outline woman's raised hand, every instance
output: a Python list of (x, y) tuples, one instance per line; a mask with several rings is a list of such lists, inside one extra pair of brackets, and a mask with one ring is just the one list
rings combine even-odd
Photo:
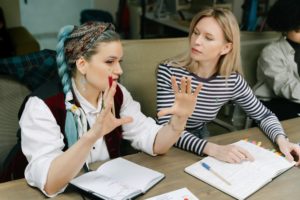
[(114, 101), (114, 96), (116, 92), (116, 86), (117, 84), (114, 80), (111, 87), (106, 89), (102, 98), (104, 98), (104, 104), (102, 108), (101, 112), (97, 118), (92, 128), (94, 133), (99, 137), (103, 137), (105, 135), (109, 133), (117, 127), (122, 125), (125, 124), (132, 122), (132, 117), (123, 117), (119, 119), (115, 117), (113, 113), (112, 114), (112, 109)]
[(191, 84), (191, 78), (182, 77), (180, 86), (178, 87), (176, 80), (177, 79), (173, 76), (171, 77), (172, 83), (172, 88), (174, 92), (175, 98), (175, 100), (173, 106), (169, 108), (162, 109), (158, 114), (159, 117), (162, 116), (170, 114), (177, 116), (179, 118), (187, 119), (193, 112), (196, 105), (197, 99), (197, 97), (201, 89), (202, 85), (203, 84), (199, 84), (193, 92)]

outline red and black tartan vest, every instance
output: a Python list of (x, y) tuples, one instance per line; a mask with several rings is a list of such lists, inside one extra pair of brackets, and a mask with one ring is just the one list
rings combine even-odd
[[(65, 146), (63, 150), (64, 151), (68, 148), (66, 136), (64, 132), (65, 128), (65, 123), (66, 113), (65, 102), (64, 98), (65, 98), (59, 79), (57, 78), (53, 80), (48, 82), (39, 88), (30, 95), (26, 97), (21, 107), (18, 115), (20, 120), (21, 116), (26, 103), (29, 97), (36, 96), (42, 99), (51, 111), (57, 122), (60, 127), (61, 131), (64, 135), (64, 140)], [(18, 138), (18, 141), (9, 154), (5, 160), (3, 168), (0, 172), (0, 183), (3, 182), (15, 179), (24, 178), (24, 170), (28, 163), (26, 158), (23, 153), (21, 149), (21, 132), (19, 129), (17, 134)], [(122, 131), (121, 126), (115, 129), (110, 133), (105, 136), (105, 140), (109, 154), (110, 158), (114, 158), (128, 154), (137, 152), (129, 145), (128, 141), (122, 140)], [(117, 86), (114, 98), (116, 118), (120, 118), (120, 109), (122, 105), (123, 101), (123, 94), (119, 86)]]
[[(65, 137), (64, 138), (64, 142), (66, 145), (64, 149), (64, 150), (67, 149), (67, 140), (65, 134), (65, 123), (66, 115), (65, 100), (65, 96), (63, 92), (58, 92), (58, 93), (52, 96), (45, 99), (44, 100), (44, 101), (51, 111), (60, 127), (61, 131)], [(120, 156), (121, 154), (121, 148), (122, 136), (122, 131), (121, 127), (118, 127), (115, 129), (110, 133), (104, 136), (105, 141), (107, 146), (110, 158), (115, 158)], [(120, 119), (120, 109), (123, 102), (123, 94), (119, 86), (117, 86), (115, 96), (114, 95), (115, 109), (116, 117)], [(75, 103), (78, 106), (80, 106), (78, 102), (76, 100)]]

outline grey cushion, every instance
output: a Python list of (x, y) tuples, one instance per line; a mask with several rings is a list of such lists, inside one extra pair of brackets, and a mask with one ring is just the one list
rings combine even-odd
[(14, 79), (8, 76), (4, 75), (0, 75), (0, 133), (0, 164), (2, 164), (7, 155), (11, 149), (16, 143), (17, 139), (16, 134), (19, 127), (18, 122), (18, 111), (26, 95), (27, 95), (31, 92), (26, 87)]

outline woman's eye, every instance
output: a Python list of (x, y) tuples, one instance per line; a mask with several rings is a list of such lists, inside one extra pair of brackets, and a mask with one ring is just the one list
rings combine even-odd
[(193, 34), (198, 35), (199, 35), (199, 32), (194, 30), (193, 33)]
[(110, 60), (105, 62), (108, 64), (111, 64), (115, 61)]
[(212, 41), (214, 39), (210, 37), (206, 37), (207, 40)]

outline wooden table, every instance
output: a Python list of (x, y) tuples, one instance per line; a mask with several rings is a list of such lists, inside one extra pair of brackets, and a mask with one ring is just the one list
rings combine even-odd
[[(166, 155), (153, 157), (143, 153), (139, 153), (127, 156), (125, 158), (131, 161), (164, 173), (166, 177), (159, 183), (151, 189), (144, 195), (139, 197), (138, 199), (143, 199), (184, 187), (186, 187), (201, 200), (220, 200), (232, 199), (232, 197), (185, 173), (184, 168), (201, 159), (201, 157), (195, 155), (175, 148), (172, 148)], [(300, 195), (300, 191), (299, 187), (300, 183), (300, 168), (294, 167), (278, 177), (248, 198), (251, 200), (261, 200), (270, 199), (274, 200), (285, 199), (299, 199)], [(12, 199), (16, 200), (21, 199), (45, 199), (44, 195), (37, 189), (29, 187), (24, 179), (23, 179), (0, 184), (0, 199)], [(247, 130), (239, 131), (221, 135), (209, 138), (209, 141), (215, 142), (219, 144), (228, 144), (243, 139), (247, 138), (251, 140), (261, 141), (263, 147), (270, 148), (274, 147), (267, 137), (257, 128), (252, 128)], [(284, 121), (282, 124), (291, 141), (296, 142), (300, 142), (300, 118), (295, 118), (295, 119)], [(74, 191), (67, 190), (66, 192), (55, 197), (54, 199), (60, 199), (64, 200), (71, 199), (82, 199), (82, 197)], [(98, 166), (94, 165), (95, 169)]]

